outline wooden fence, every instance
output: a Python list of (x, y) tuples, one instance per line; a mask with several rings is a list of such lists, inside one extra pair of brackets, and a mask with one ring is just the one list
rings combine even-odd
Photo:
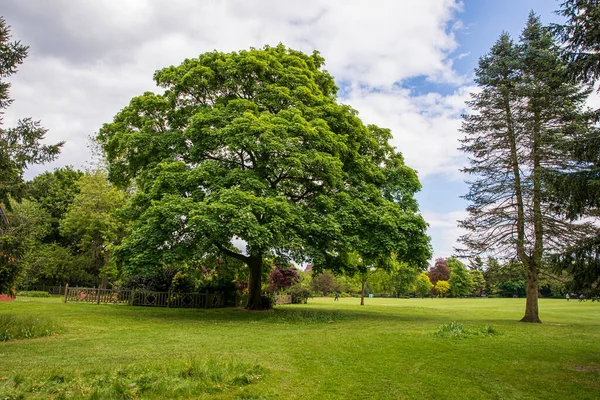
[(223, 294), (197, 293), (155, 292), (154, 291), (110, 289), (69, 287), (67, 286), (65, 291), (64, 302), (80, 302), (102, 304), (121, 304), (135, 306), (186, 308), (218, 308), (226, 306)]
[(277, 305), (288, 304), (292, 304), (292, 296), (290, 295), (276, 295), (275, 298), (275, 304)]

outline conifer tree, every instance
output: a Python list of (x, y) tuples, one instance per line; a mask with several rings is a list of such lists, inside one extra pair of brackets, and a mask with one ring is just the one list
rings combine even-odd
[(491, 253), (509, 260), (514, 259), (522, 262), (527, 278), (527, 302), (523, 322), (540, 322), (538, 304), (538, 275), (545, 256), (559, 252), (567, 245), (586, 235), (590, 228), (588, 224), (576, 224), (565, 218), (548, 200), (548, 189), (543, 183), (544, 176), (565, 167), (570, 158), (561, 145), (586, 132), (594, 115), (583, 107), (589, 92), (567, 79), (566, 65), (560, 56), (560, 51), (551, 34), (542, 25), (538, 17), (532, 13), (518, 43), (514, 43), (507, 33), (503, 33), (488, 55), (482, 58), (476, 71), (476, 81), (482, 90), (472, 95), (472, 100), (468, 103), (474, 113), (464, 117), (462, 130), (465, 134), (461, 149), (470, 155), (470, 166), (463, 170), (472, 176), (469, 193), (464, 197), (472, 203), (468, 208), (469, 216), (459, 224), (469, 232), (460, 239), (465, 246), (460, 252), (474, 255)]

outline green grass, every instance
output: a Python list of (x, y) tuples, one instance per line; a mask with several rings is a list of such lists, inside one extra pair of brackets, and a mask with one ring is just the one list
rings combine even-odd
[(600, 399), (600, 303), (540, 299), (542, 324), (517, 323), (524, 311), (524, 299), (366, 299), (366, 306), (360, 307), (356, 298), (309, 300), (309, 304), (280, 306), (270, 312), (248, 312), (237, 309), (205, 310), (161, 309), (107, 305), (62, 303), (59, 298), (17, 298), (14, 302), (0, 303), (0, 314), (34, 318), (43, 317), (66, 329), (64, 333), (47, 337), (0, 342), (0, 398), (48, 399), (71, 398), (123, 399), (131, 398), (288, 399)]

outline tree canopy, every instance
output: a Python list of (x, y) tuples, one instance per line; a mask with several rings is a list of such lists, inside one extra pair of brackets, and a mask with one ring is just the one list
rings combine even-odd
[[(331, 75), (323, 70), (324, 60), (316, 51), (310, 56), (280, 45), (231, 53), (211, 52), (156, 72), (154, 76), (157, 85), (165, 90), (162, 94), (147, 93), (135, 98), (109, 123), (103, 126), (97, 137), (107, 157), (110, 180), (123, 186), (133, 185), (135, 193), (128, 208), (128, 216), (134, 221), (132, 234), (124, 241), (119, 253), (130, 270), (153, 268), (159, 264), (177, 263), (217, 251), (242, 261), (250, 267), (248, 308), (260, 308), (260, 281), (263, 259), (268, 256), (313, 263), (316, 269), (344, 270), (351, 267), (347, 256), (356, 251), (367, 264), (388, 265), (394, 252), (399, 260), (423, 266), (430, 256), (429, 238), (425, 234), (426, 226), (413, 195), (421, 188), (415, 171), (405, 165), (401, 154), (389, 145), (390, 131), (373, 125), (364, 126), (353, 109), (336, 101), (337, 88)], [(234, 242), (245, 248), (243, 254), (237, 250)]]

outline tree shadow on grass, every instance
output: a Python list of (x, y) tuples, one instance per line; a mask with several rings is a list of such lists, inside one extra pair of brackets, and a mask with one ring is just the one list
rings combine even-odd
[(113, 305), (85, 305), (81, 307), (92, 308), (94, 314), (108, 318), (142, 321), (147, 319), (149, 323), (171, 323), (179, 321), (217, 323), (272, 323), (276, 324), (287, 323), (322, 323), (362, 321), (369, 321), (402, 322), (417, 321), (421, 322), (446, 320), (443, 315), (419, 314), (417, 308), (402, 309), (406, 312), (388, 312), (379, 310), (375, 311), (367, 309), (361, 310), (310, 307), (302, 305), (291, 305), (279, 306), (272, 310), (266, 311), (249, 311), (242, 308), (196, 309), (166, 308), (136, 307)]

